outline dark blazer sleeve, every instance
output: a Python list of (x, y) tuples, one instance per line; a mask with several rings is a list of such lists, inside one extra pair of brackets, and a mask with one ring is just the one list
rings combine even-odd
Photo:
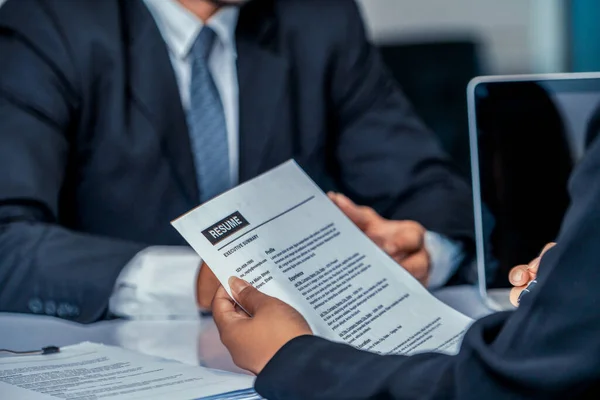
[[(386, 70), (376, 49), (367, 41), (363, 23), (355, 1), (337, 1), (336, 15), (332, 17), (336, 25), (331, 34), (339, 35), (332, 51), (331, 94), (339, 136), (336, 148), (340, 175), (344, 190), (359, 203), (371, 205), (385, 217), (395, 219), (410, 219), (418, 221), (429, 230), (457, 239), (473, 239), (472, 195), (468, 183), (458, 175), (433, 134), (427, 129), (415, 114), (409, 103)], [(345, 24), (341, 29), (336, 29), (339, 23)]]
[(0, 311), (52, 314), (82, 322), (91, 322), (101, 318), (106, 314), (108, 300), (120, 270), (144, 246), (76, 232), (60, 226), (59, 198), (67, 188), (66, 173), (73, 150), (70, 135), (81, 111), (78, 95), (77, 78), (68, 49), (62, 39), (60, 31), (44, 7), (45, 3), (31, 2), (25, 7), (17, 7), (17, 2), (8, 1), (0, 10), (0, 123)]
[(306, 336), (294, 339), (281, 349), (258, 377), (255, 388), (268, 399), (363, 399), (367, 398), (404, 399), (516, 399), (589, 398), (598, 393), (600, 378), (600, 308), (598, 304), (598, 288), (600, 284), (599, 251), (600, 231), (600, 141), (596, 141), (574, 175), (570, 187), (572, 205), (565, 219), (556, 247), (547, 253), (540, 265), (538, 283), (534, 291), (524, 298), (516, 312), (496, 314), (476, 322), (467, 333), (458, 356), (424, 354), (411, 357), (375, 355), (313, 337)]

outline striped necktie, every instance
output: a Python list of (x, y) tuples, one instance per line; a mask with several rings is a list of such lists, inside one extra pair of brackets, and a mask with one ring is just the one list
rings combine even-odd
[(226, 120), (223, 105), (208, 66), (209, 56), (216, 37), (215, 31), (205, 25), (198, 35), (191, 49), (191, 59), (190, 109), (187, 116), (191, 143), (192, 147), (201, 202), (207, 201), (229, 189), (231, 185), (228, 143)]

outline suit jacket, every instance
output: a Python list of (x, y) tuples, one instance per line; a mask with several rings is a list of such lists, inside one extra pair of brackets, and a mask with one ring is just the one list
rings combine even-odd
[(283, 347), (267, 365), (256, 381), (257, 392), (269, 399), (468, 399), (552, 399), (597, 398), (600, 388), (600, 312), (598, 290), (600, 283), (600, 247), (600, 140), (596, 140), (576, 172), (570, 184), (572, 204), (565, 218), (556, 246), (543, 257), (539, 268), (538, 283), (533, 291), (523, 299), (517, 311), (496, 314), (478, 321), (467, 332), (458, 355), (423, 354), (410, 357), (377, 355), (310, 336), (296, 338)]
[[(152, 17), (141, 0), (8, 0), (0, 12), (0, 171), (0, 311), (49, 313), (87, 323), (106, 317), (107, 303), (119, 272), (138, 251), (150, 245), (185, 245), (182, 239), (168, 222), (198, 204), (199, 196), (185, 118), (167, 48)], [(415, 116), (405, 98), (392, 83), (374, 49), (367, 43), (356, 3), (348, 0), (255, 0), (242, 7), (236, 34), (240, 105), (240, 181), (244, 181), (294, 157), (323, 189), (343, 191), (359, 203), (370, 205), (387, 218), (419, 220), (427, 229), (455, 238), (468, 240), (472, 235), (471, 197), (468, 187), (453, 171), (435, 140)]]

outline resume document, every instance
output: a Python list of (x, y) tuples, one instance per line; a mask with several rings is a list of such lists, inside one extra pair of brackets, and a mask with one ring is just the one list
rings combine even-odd
[(380, 249), (341, 212), (293, 160), (274, 169), (217, 197), (177, 219), (172, 224), (210, 267), (225, 288), (229, 291), (228, 279), (235, 275), (251, 283), (254, 287), (291, 305), (305, 317), (315, 334), (331, 340), (347, 343), (358, 348), (382, 354), (411, 354), (427, 351), (453, 353), (457, 351), (464, 333), (472, 320), (435, 299), (420, 283)]

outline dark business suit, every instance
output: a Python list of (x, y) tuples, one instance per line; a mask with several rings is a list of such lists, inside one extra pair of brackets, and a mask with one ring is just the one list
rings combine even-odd
[[(184, 113), (166, 46), (142, 0), (10, 0), (0, 10), (0, 171), (0, 303), (1, 311), (49, 313), (87, 323), (106, 317), (107, 303), (119, 272), (138, 251), (150, 245), (184, 245), (182, 239), (168, 222), (198, 204), (199, 195)], [(240, 106), (240, 181), (245, 181), (291, 158), (295, 158), (324, 190), (340, 190), (359, 202), (372, 206), (387, 218), (419, 220), (427, 229), (458, 239), (469, 239), (473, 233), (469, 187), (455, 176), (431, 134), (421, 124), (385, 72), (378, 56), (366, 41), (355, 2), (344, 0), (256, 0), (243, 7), (236, 33)]]
[(572, 205), (566, 217), (556, 246), (545, 255), (539, 268), (538, 284), (532, 292), (522, 300), (520, 308), (515, 312), (498, 313), (476, 322), (466, 334), (459, 354), (453, 357), (439, 354), (424, 354), (411, 357), (376, 355), (314, 337), (306, 336), (294, 339), (281, 349), (258, 377), (256, 387), (263, 396), (270, 399), (368, 399), (550, 399), (597, 398), (600, 391), (600, 308), (599, 303), (600, 267), (600, 140), (596, 140), (571, 181)]

